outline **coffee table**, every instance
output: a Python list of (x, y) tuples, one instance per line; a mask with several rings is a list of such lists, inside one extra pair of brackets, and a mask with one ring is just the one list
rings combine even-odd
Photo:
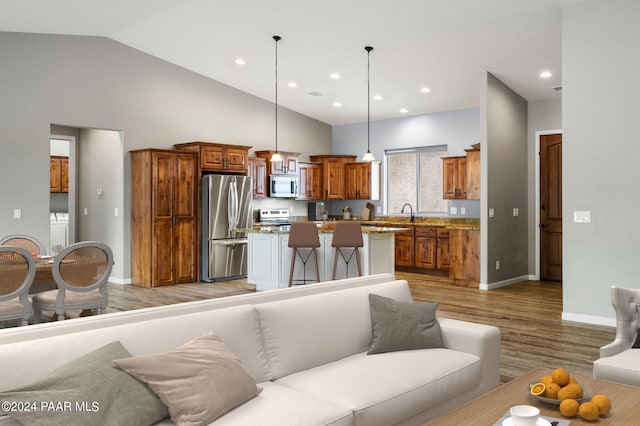
[(534, 405), (540, 409), (541, 415), (569, 420), (571, 425), (628, 425), (639, 424), (640, 414), (640, 387), (626, 385), (584, 377), (576, 376), (577, 382), (587, 384), (592, 390), (593, 394), (606, 394), (612, 402), (612, 410), (608, 415), (601, 417), (595, 422), (586, 421), (577, 416), (573, 418), (563, 418), (557, 406), (538, 401), (536, 398), (527, 393), (527, 388), (530, 383), (536, 382), (544, 375), (549, 375), (553, 369), (536, 368), (515, 379), (510, 381), (427, 423), (424, 425), (481, 425), (491, 426), (505, 414), (511, 406), (522, 404)]

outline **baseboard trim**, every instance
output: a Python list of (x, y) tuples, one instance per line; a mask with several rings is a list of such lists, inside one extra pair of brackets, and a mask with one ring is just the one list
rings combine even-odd
[(110, 276), (108, 280), (109, 283), (114, 284), (123, 285), (127, 285), (131, 284), (131, 278), (127, 278), (123, 279), (124, 278), (118, 278), (111, 276)]
[(581, 314), (562, 312), (562, 320), (571, 321), (590, 324), (597, 325), (601, 325), (605, 326), (616, 327), (616, 319), (612, 318), (596, 316)]
[(511, 278), (506, 280), (501, 281), (487, 284), (485, 283), (480, 283), (479, 288), (481, 290), (490, 290), (499, 288), (503, 287), (524, 281), (530, 280), (530, 275), (523, 275), (523, 276)]

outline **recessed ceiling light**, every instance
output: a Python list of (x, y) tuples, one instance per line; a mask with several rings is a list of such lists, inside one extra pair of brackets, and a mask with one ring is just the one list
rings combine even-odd
[(288, 83), (288, 87), (295, 88), (297, 88), (297, 83), (292, 81)]
[(410, 111), (406, 108), (402, 108), (398, 111), (401, 113), (405, 114), (409, 112)]
[(335, 103), (334, 101), (332, 105), (335, 107), (340, 107), (343, 105), (340, 102), (336, 101)]
[(431, 91), (431, 89), (427, 87), (422, 87), (420, 90), (421, 93), (430, 93)]
[(383, 99), (383, 97), (381, 95), (377, 94), (373, 96), (374, 101), (375, 100), (379, 100), (378, 101)]
[(539, 76), (542, 78), (550, 78), (552, 76), (551, 72), (547, 71), (544, 71), (539, 74)]
[(245, 65), (246, 63), (244, 59), (242, 58), (237, 58), (235, 61), (236, 64), (239, 65)]
[(331, 75), (330, 73), (330, 78), (335, 79), (340, 79), (340, 75), (337, 73), (332, 73)]

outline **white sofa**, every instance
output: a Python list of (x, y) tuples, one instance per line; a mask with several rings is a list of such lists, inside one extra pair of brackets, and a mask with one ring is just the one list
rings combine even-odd
[(638, 306), (640, 302), (640, 289), (617, 287), (613, 286), (611, 290), (611, 302), (616, 314), (616, 334), (614, 341), (600, 348), (600, 358), (593, 363), (593, 374), (594, 378), (632, 385), (640, 386), (640, 349), (631, 349), (640, 327), (640, 312)]
[[(372, 293), (406, 302), (412, 301), (408, 283), (387, 274), (382, 274), (265, 292), (70, 320), (19, 328), (0, 330), (0, 364), (3, 368), (0, 392), (32, 382), (72, 359), (117, 339), (134, 356), (169, 351), (192, 339), (211, 331), (219, 336), (241, 360), (262, 390), (259, 395), (214, 421), (213, 425), (367, 425), (419, 425), (499, 385), (500, 332), (495, 327), (439, 317), (445, 348), (426, 349), (366, 355), (372, 339), (368, 294)], [(0, 417), (0, 424), (12, 424), (13, 420)], [(168, 417), (160, 424), (172, 424)]]

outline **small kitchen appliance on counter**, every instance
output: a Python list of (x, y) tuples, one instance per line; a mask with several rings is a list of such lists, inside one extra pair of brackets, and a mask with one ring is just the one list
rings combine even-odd
[(325, 202), (308, 202), (308, 221), (317, 221), (326, 220), (327, 213), (325, 209)]

